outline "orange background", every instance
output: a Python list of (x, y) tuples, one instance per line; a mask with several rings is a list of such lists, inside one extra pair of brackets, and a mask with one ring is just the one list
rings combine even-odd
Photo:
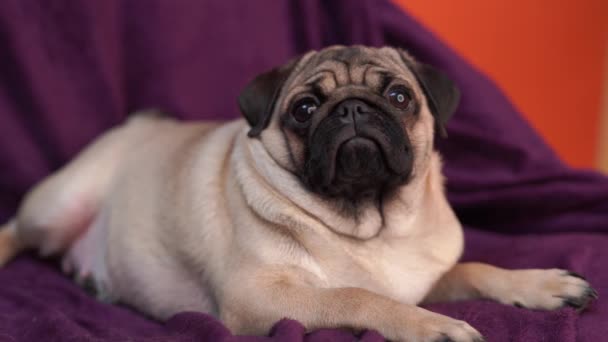
[(474, 65), (491, 76), (501, 87), (530, 122), (558, 152), (562, 158), (575, 167), (596, 167), (600, 126), (599, 122), (602, 93), (608, 90), (608, 85), (603, 85), (603, 70), (606, 58), (608, 38), (608, 0), (394, 0), (401, 6), (405, 8)]

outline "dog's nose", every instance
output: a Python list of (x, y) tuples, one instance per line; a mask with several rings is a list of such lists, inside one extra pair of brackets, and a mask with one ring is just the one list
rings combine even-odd
[(357, 99), (348, 99), (341, 102), (334, 107), (333, 114), (339, 116), (347, 123), (353, 123), (361, 119), (366, 116), (371, 112), (372, 112), (372, 108), (365, 102), (361, 100)]

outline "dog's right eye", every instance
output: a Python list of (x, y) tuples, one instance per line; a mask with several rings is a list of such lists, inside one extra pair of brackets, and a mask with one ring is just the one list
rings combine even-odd
[(318, 102), (315, 98), (311, 97), (306, 97), (299, 100), (294, 104), (292, 108), (291, 113), (295, 120), (299, 122), (304, 122), (308, 121), (316, 110), (318, 106)]

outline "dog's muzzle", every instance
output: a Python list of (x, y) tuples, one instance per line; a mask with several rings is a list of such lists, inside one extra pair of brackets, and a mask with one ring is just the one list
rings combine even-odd
[(398, 122), (375, 107), (360, 99), (347, 99), (334, 106), (327, 117), (319, 125), (310, 138), (307, 183), (315, 190), (325, 195), (353, 197), (376, 193), (396, 184), (405, 182), (409, 176), (412, 166), (411, 146), (405, 132)]

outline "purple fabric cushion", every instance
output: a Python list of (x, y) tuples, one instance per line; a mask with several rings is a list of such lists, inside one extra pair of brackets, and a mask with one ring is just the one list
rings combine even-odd
[[(557, 267), (570, 269), (586, 275), (601, 295), (608, 291), (608, 236), (608, 179), (596, 173), (571, 169), (562, 163), (491, 81), (474, 69), (409, 16), (383, 0), (300, 0), (276, 2), (156, 0), (55, 1), (3, 0), (0, 13), (0, 221), (13, 215), (22, 196), (31, 185), (69, 160), (83, 146), (105, 130), (123, 120), (130, 111), (156, 106), (185, 119), (225, 119), (239, 116), (235, 99), (243, 85), (258, 72), (286, 61), (291, 56), (332, 44), (394, 45), (410, 50), (415, 56), (446, 71), (462, 88), (462, 105), (448, 126), (449, 138), (438, 142), (445, 159), (449, 198), (466, 228), (467, 248), (464, 259), (483, 261), (506, 267)], [(351, 341), (354, 336), (346, 330), (324, 329), (306, 335), (298, 321), (280, 320), (267, 337), (234, 337), (220, 322), (202, 313), (180, 313), (164, 324), (148, 320), (129, 309), (95, 302), (59, 272), (54, 262), (24, 255), (0, 271), (0, 340), (39, 341), (120, 341), (270, 340)], [(492, 341), (600, 341), (608, 335), (608, 306), (602, 298), (581, 315), (568, 308), (552, 312), (530, 311), (483, 301), (474, 301), (433, 305), (428, 308), (467, 321)], [(377, 332), (369, 331), (359, 336), (365, 341), (383, 340)]]

